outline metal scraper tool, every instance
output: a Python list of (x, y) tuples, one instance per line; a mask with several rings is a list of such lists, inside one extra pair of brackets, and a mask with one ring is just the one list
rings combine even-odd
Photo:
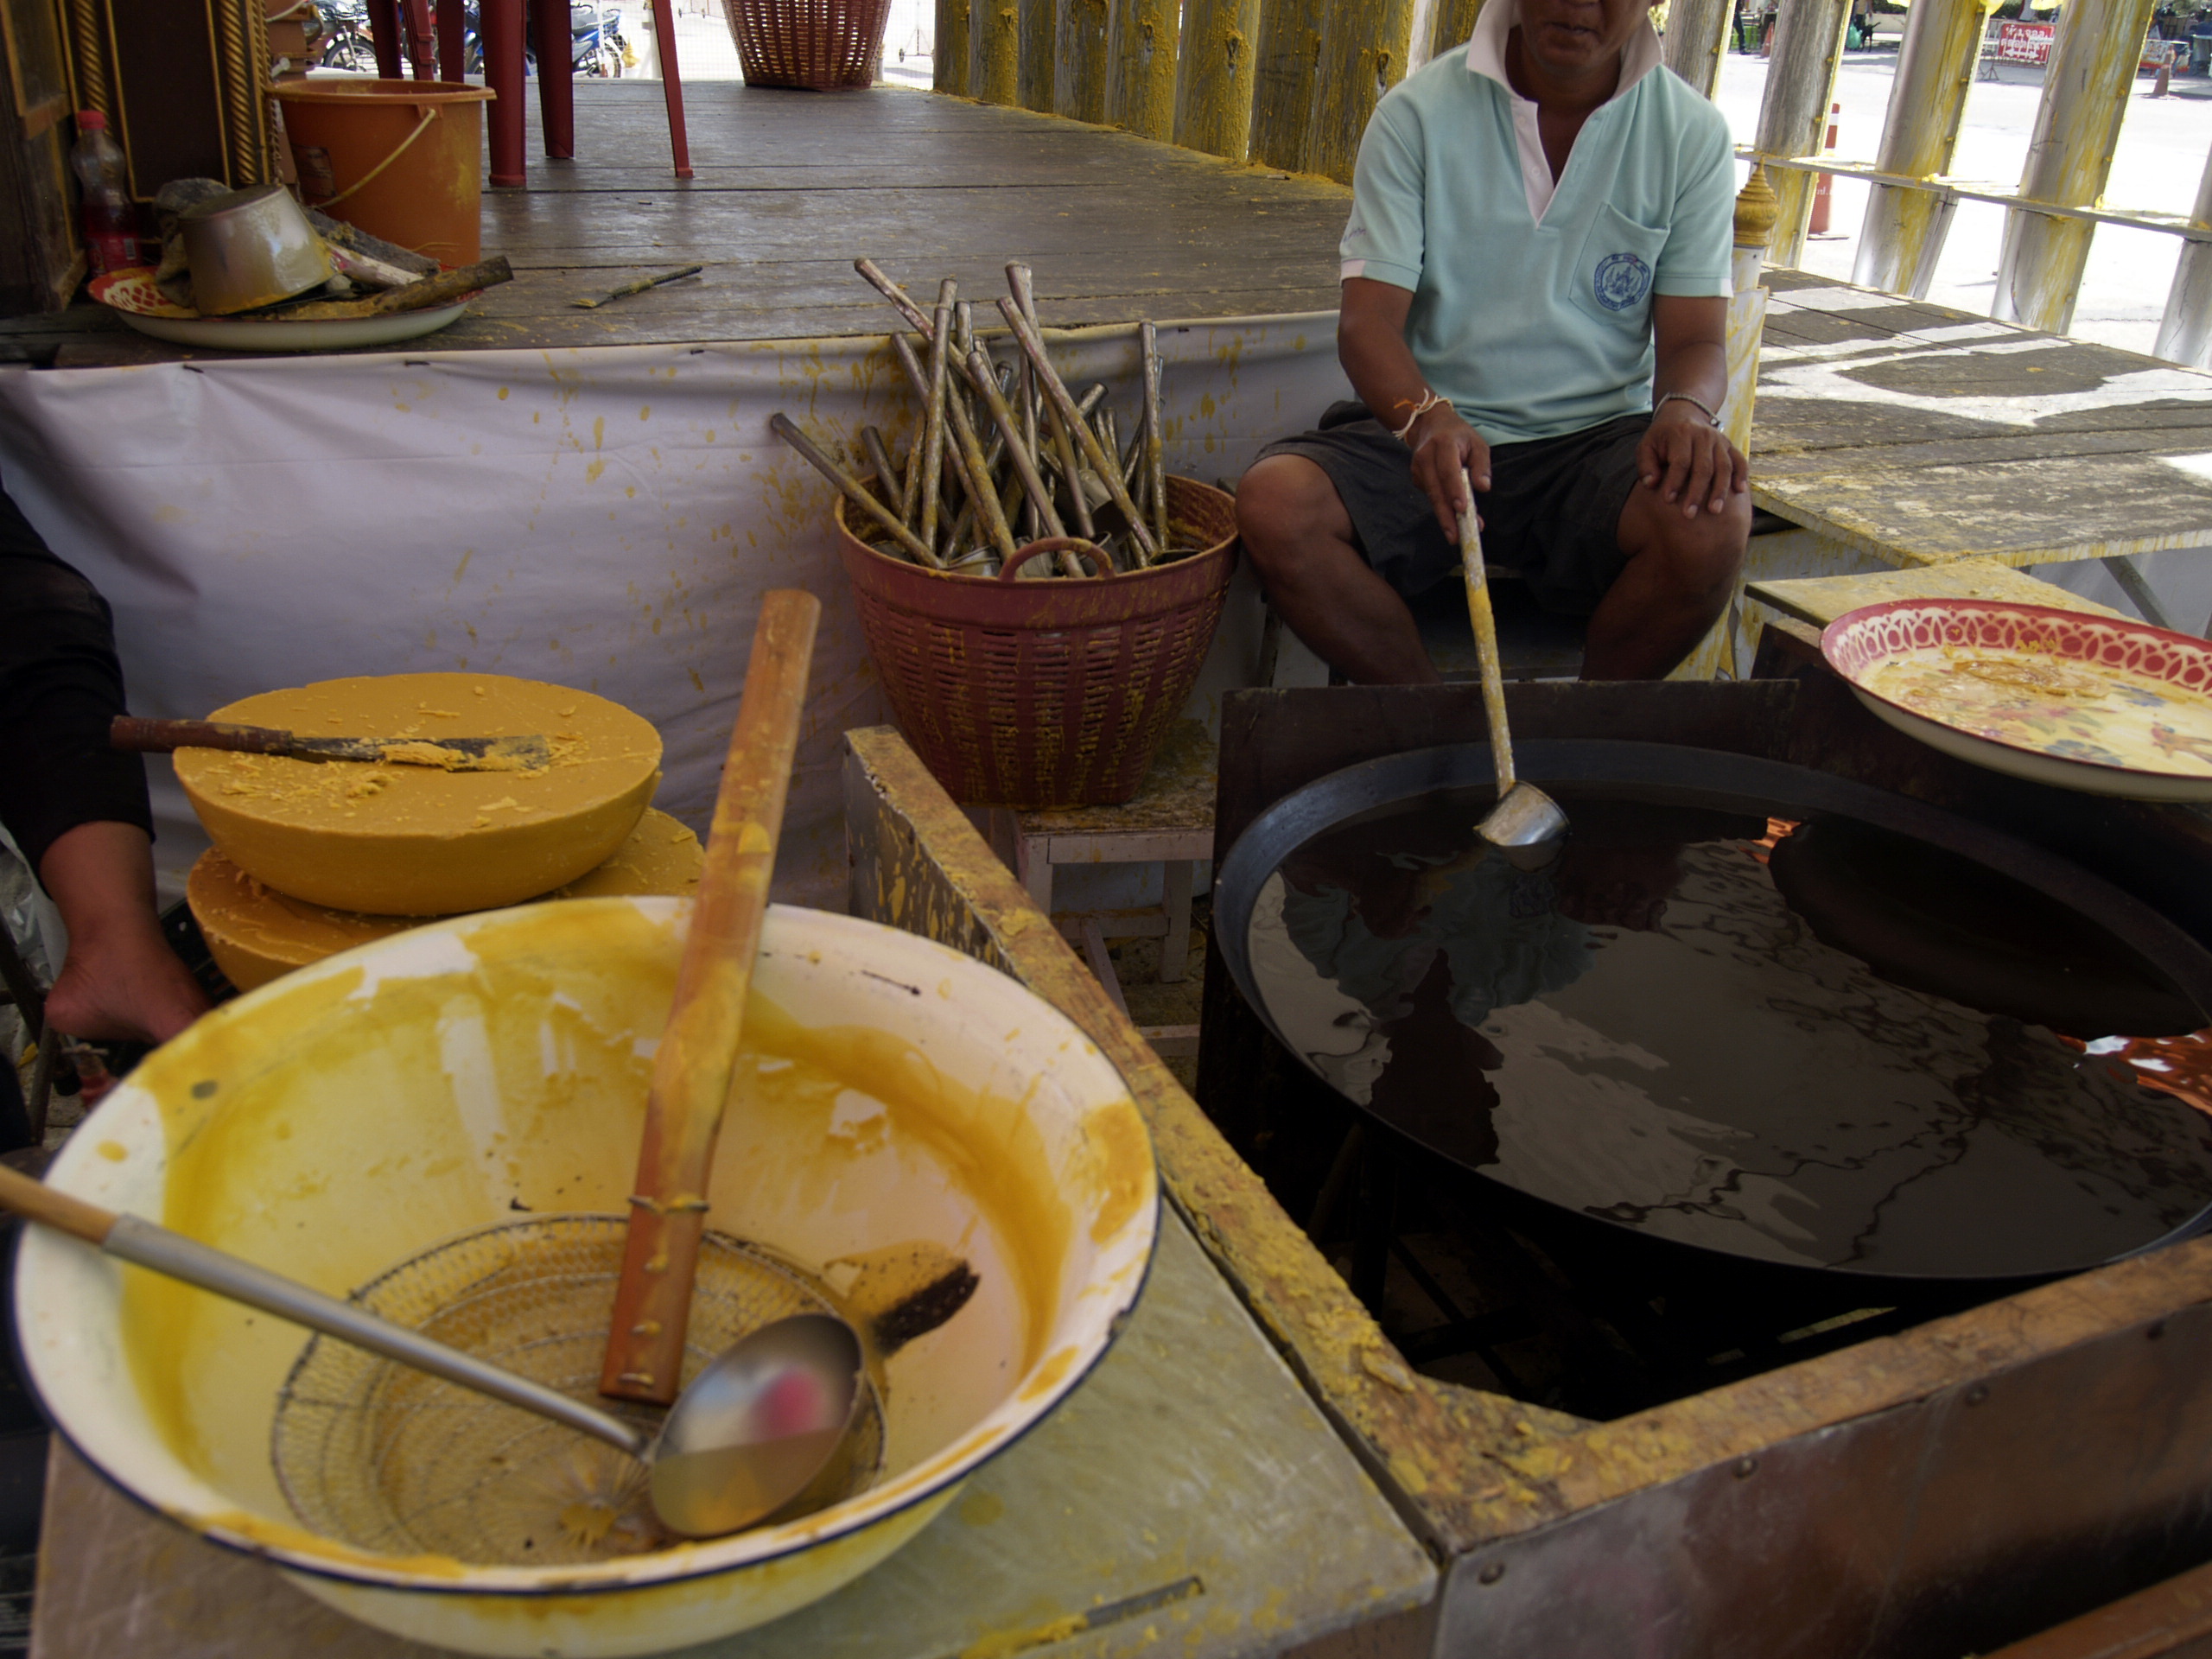
[(1463, 467), (1461, 475), (1466, 499), (1459, 518), (1460, 545), (1470, 614), (1477, 646), (1498, 796), (1497, 803), (1478, 826), (1478, 836), (1498, 849), (1514, 867), (1534, 871), (1554, 858), (1567, 828), (1565, 811), (1543, 791), (1516, 777), (1505, 706), (1501, 660), (1471, 480)]
[(344, 761), (414, 765), (449, 771), (538, 771), (550, 765), (550, 747), (544, 735), (425, 738), (307, 737), (288, 730), (205, 721), (162, 721), (118, 715), (111, 724), (109, 740), (111, 749), (143, 753), (167, 753), (187, 747), (274, 754), (309, 761)]

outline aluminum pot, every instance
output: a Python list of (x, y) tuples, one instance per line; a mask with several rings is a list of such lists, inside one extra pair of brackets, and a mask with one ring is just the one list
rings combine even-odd
[(326, 247), (296, 200), (283, 185), (270, 182), (194, 203), (179, 215), (179, 226), (192, 279), (194, 308), (204, 316), (226, 315), (276, 303), (306, 293), (327, 283), (334, 273)]
[[(709, 1225), (768, 1245), (837, 1283), (837, 1262), (923, 1240), (964, 1255), (981, 1285), (954, 1319), (887, 1361), (887, 1475), (874, 1489), (798, 1522), (582, 1567), (490, 1567), (366, 1553), (304, 1530), (281, 1498), (269, 1456), (275, 1399), (306, 1333), (200, 1293), (134, 1273), (72, 1239), (32, 1231), (19, 1250), (15, 1297), (20, 1346), (39, 1395), (68, 1440), (122, 1490), (207, 1540), (269, 1559), (304, 1590), (358, 1619), (417, 1642), (485, 1656), (640, 1655), (714, 1639), (791, 1611), (864, 1572), (925, 1526), (975, 1470), (1044, 1417), (1099, 1360), (1142, 1287), (1156, 1229), (1157, 1183), (1147, 1134), (1119, 1075), (1066, 1019), (1013, 980), (944, 947), (876, 924), (779, 906), (771, 911), (747, 1019), (748, 1046), (717, 1151)], [(628, 1192), (652, 1055), (670, 998), (688, 900), (642, 898), (568, 900), (448, 919), (322, 961), (218, 1010), (149, 1058), (80, 1127), (48, 1174), (56, 1187), (146, 1217), (340, 1294), (452, 1235), (531, 1211), (620, 1212)], [(811, 1067), (830, 1087), (778, 1084)]]

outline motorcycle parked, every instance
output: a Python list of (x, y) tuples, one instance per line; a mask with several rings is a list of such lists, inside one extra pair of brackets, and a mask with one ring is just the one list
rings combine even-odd
[(319, 67), (355, 73), (375, 74), (377, 67), (365, 0), (315, 0), (315, 9), (321, 20), (323, 45), (317, 60)]

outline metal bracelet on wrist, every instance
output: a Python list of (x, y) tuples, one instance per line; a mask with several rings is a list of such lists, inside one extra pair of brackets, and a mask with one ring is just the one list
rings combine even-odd
[(1688, 403), (1705, 415), (1713, 427), (1719, 429), (1724, 425), (1718, 414), (1697, 397), (1688, 393), (1681, 391), (1669, 391), (1660, 397), (1655, 406), (1655, 414), (1669, 402), (1678, 401)]

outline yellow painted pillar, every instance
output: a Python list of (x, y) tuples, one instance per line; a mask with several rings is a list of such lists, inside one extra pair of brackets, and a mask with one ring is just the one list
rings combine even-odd
[(1017, 99), (1021, 107), (1048, 113), (1055, 109), (1057, 0), (1018, 0)]
[(1179, 146), (1242, 162), (1249, 155), (1253, 118), (1255, 52), (1261, 25), (1261, 0), (1185, 0), (1179, 46), (1173, 141)]
[(1414, 0), (1336, 0), (1330, 7), (1320, 54), (1312, 130), (1306, 141), (1305, 170), (1349, 184), (1366, 124), (1382, 92), (1405, 76)]
[[(1789, 159), (1819, 155), (1822, 148), (1850, 9), (1849, 0), (1782, 0), (1773, 41), (1770, 68), (1753, 148), (1758, 156)], [(1776, 169), (1770, 182), (1780, 204), (1770, 260), (1778, 265), (1795, 265), (1802, 256), (1815, 182), (1814, 175), (1790, 169)]]
[[(1729, 303), (1726, 337), (1727, 389), (1721, 411), (1723, 429), (1738, 448), (1749, 454), (1760, 341), (1769, 293), (1761, 284), (1771, 235), (1783, 205), (1769, 184), (1764, 168), (1755, 166), (1736, 201), (1732, 276), (1733, 292)], [(1690, 655), (1668, 677), (1678, 679), (1735, 678), (1743, 645), (1743, 579), (1741, 574), (1726, 610)]]
[(1255, 73), (1255, 91), (1249, 159), (1294, 172), (1307, 171), (1307, 149), (1327, 5), (1325, 0), (1264, 0)]
[(972, 63), (970, 93), (985, 103), (1010, 105), (1016, 102), (1018, 87), (1020, 22), (1019, 0), (975, 0), (971, 33)]
[(1709, 100), (1715, 95), (1723, 54), (1734, 19), (1735, 0), (1671, 0), (1663, 41), (1666, 66)]
[[(2158, 357), (2194, 367), (2212, 367), (2212, 242), (2192, 240), (2184, 242), (2153, 352)], [(2192, 215), (2192, 227), (2212, 233), (2212, 161), (2209, 159)]]
[(1106, 111), (1107, 122), (1145, 137), (1167, 142), (1173, 136), (1179, 7), (1174, 0), (1112, 0)]
[(968, 96), (970, 85), (970, 24), (971, 0), (936, 0), (932, 73), (932, 91), (958, 96)]
[(1761, 284), (1773, 231), (1782, 207), (1763, 167), (1755, 166), (1738, 198), (1734, 215), (1734, 246), (1732, 271), (1732, 293), (1729, 304), (1726, 337), (1727, 388), (1722, 412), (1722, 427), (1732, 442), (1749, 454), (1758, 355), (1769, 293)]
[[(2155, 0), (2070, 0), (2062, 11), (2020, 186), (2021, 198), (2068, 207), (2093, 206), (2104, 189)], [(2009, 207), (1992, 315), (2030, 327), (2063, 333), (2069, 329), (2094, 226), (2090, 221), (2037, 214), (2029, 207)]]
[(1057, 56), (1052, 107), (1056, 113), (1083, 122), (1102, 124), (1106, 119), (1109, 10), (1108, 0), (1058, 0), (1055, 36)]
[(1427, 61), (1443, 55), (1456, 47), (1463, 46), (1470, 39), (1484, 0), (1435, 0), (1431, 16)]
[[(1916, 0), (1908, 16), (1875, 165), (1884, 172), (1925, 179), (1949, 173), (1989, 14), (1982, 0)], [(1876, 185), (1870, 194), (1854, 268), (1853, 282), (1885, 291), (1925, 296), (1948, 220), (1948, 204), (1934, 194), (1898, 186)]]

